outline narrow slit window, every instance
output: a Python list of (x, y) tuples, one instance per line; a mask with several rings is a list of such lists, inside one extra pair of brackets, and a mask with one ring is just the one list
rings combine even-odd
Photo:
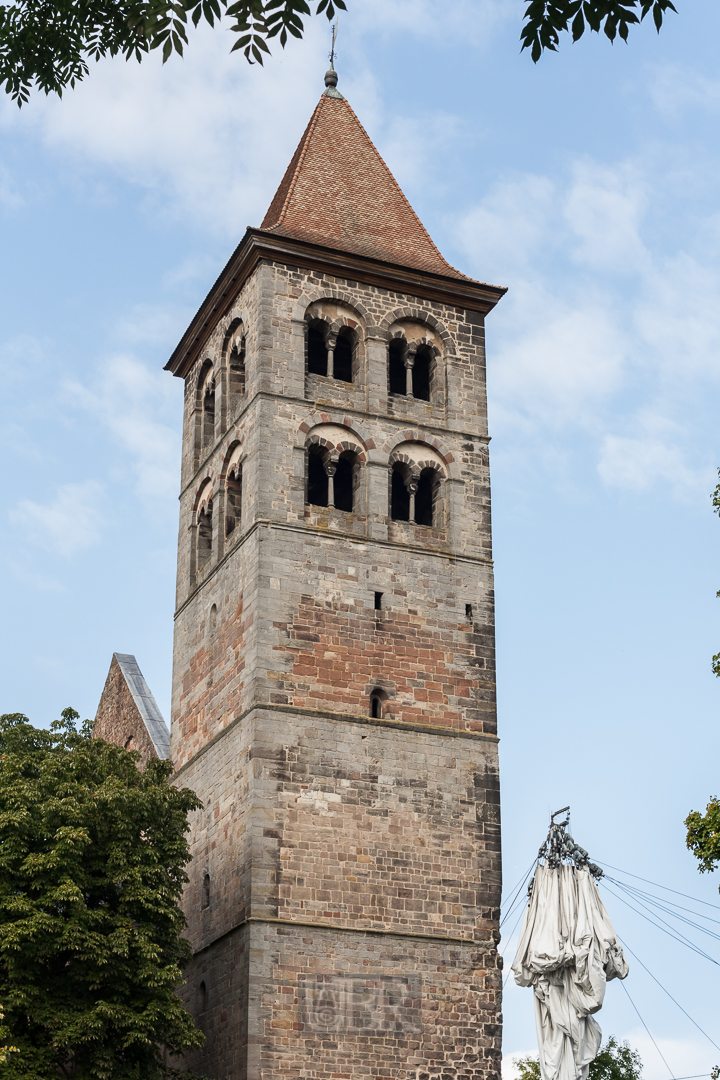
[(334, 351), (333, 375), (336, 380), (352, 383), (353, 351), (353, 343), (349, 331), (341, 331), (338, 337)]
[(374, 610), (382, 610), (382, 603), (383, 593), (375, 591), (374, 596)]
[(473, 609), (472, 604), (468, 603), (465, 606), (465, 612), (466, 618), (470, 623), (473, 619)]
[(204, 910), (210, 906), (210, 877), (209, 873), (206, 873), (203, 878), (201, 904), (201, 909)]
[(374, 692), (371, 694), (370, 711), (371, 718), (377, 719), (382, 718), (382, 706), (383, 704), (382, 697), (379, 692)]
[(324, 332), (319, 326), (311, 324), (308, 328), (307, 346), (308, 352), (308, 373), (323, 376), (327, 376), (327, 349)]
[(307, 502), (311, 505), (328, 507), (328, 478), (321, 453), (313, 447), (310, 451), (308, 457), (308, 473)]
[(407, 389), (406, 369), (404, 364), (405, 342), (401, 339), (394, 339), (389, 343), (388, 356), (388, 371), (389, 393), (393, 395), (406, 395)]
[(198, 1006), (200, 1012), (205, 1012), (207, 1008), (207, 989), (205, 981), (201, 981), (198, 987)]

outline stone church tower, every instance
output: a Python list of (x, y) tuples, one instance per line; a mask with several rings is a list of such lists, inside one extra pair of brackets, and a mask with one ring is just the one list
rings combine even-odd
[(216, 1080), (429, 1080), (498, 1080), (500, 1073), (500, 841), (484, 319), (505, 291), (463, 276), (442, 258), (337, 86), (333, 72), (260, 228), (249, 228), (166, 366), (185, 386), (171, 742), (177, 782), (195, 789), (205, 806), (192, 820), (192, 865), (184, 903), (194, 955), (185, 992), (207, 1040), (203, 1051), (181, 1063)]

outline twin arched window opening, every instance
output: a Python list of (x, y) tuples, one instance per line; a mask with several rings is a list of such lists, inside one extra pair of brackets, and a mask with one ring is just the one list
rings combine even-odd
[(423, 344), (416, 347), (410, 344), (403, 338), (393, 338), (390, 342), (388, 350), (388, 387), (390, 395), (406, 396), (421, 400), (430, 401), (431, 385), (435, 362), (432, 350), (428, 345)]
[(330, 372), (335, 380), (353, 383), (353, 364), (356, 341), (354, 331), (348, 327), (343, 327), (336, 335), (329, 331), (327, 323), (322, 320), (317, 319), (309, 322), (307, 333), (307, 373), (327, 377)]
[[(355, 453), (347, 451), (337, 455), (316, 444), (308, 449), (306, 503), (313, 506), (334, 509), (350, 513), (355, 509), (360, 467)], [(391, 473), (390, 514), (392, 521), (404, 521), (431, 528), (441, 526), (441, 481), (439, 472), (431, 467), (414, 469), (402, 462), (394, 462)]]
[(319, 446), (310, 446), (308, 457), (307, 503), (311, 505), (327, 507), (346, 512), (352, 512), (354, 508), (355, 494), (358, 472), (357, 456), (351, 451), (345, 451), (337, 457), (328, 453)]
[(393, 465), (391, 479), (391, 518), (395, 521), (405, 521), (432, 528), (437, 523), (440, 488), (440, 480), (438, 472), (434, 468), (427, 467), (418, 472), (411, 469), (404, 463), (397, 462)]

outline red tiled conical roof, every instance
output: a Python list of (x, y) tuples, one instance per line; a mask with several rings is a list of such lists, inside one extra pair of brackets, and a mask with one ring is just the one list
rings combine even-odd
[(469, 280), (446, 262), (423, 226), (347, 101), (343, 97), (322, 95), (260, 228), (296, 239), (446, 276)]

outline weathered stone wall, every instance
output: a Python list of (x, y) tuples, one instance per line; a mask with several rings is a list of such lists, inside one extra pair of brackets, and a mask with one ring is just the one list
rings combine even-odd
[[(193, 819), (191, 879), (184, 900), (195, 957), (186, 992), (210, 1039), (192, 1065), (217, 1080), (334, 1076), (492, 1080), (500, 1076), (500, 978), (496, 946), (500, 891), (500, 845), (494, 674), (493, 592), (482, 318), (477, 313), (266, 262), (257, 268), (187, 379), (174, 664), (172, 747), (178, 782), (193, 787), (205, 804)], [(305, 505), (307, 446), (313, 438), (340, 445), (343, 433), (359, 457), (353, 513)], [(311, 303), (318, 314), (353, 325), (358, 337), (353, 384), (306, 374), (304, 315)], [(398, 452), (411, 462), (431, 461), (441, 475), (439, 509), (432, 527), (389, 520), (389, 469)], [(436, 382), (429, 402), (388, 395), (387, 342), (398, 329), (437, 345)], [(233, 404), (228, 393), (223, 344), (240, 319), (245, 332), (245, 395)], [(199, 386), (210, 361), (216, 373), (215, 442), (199, 452)], [(229, 459), (242, 463), (242, 522), (225, 536), (226, 474)], [(212, 557), (199, 568), (196, 509), (213, 488)], [(383, 692), (382, 717), (369, 715), (372, 690)]]
[[(277, 925), (260, 921), (245, 925), (193, 960), (184, 994), (207, 1038), (203, 1053), (186, 1057), (181, 1064), (220, 1077), (308, 1080), (500, 1080), (499, 974), (494, 953), (485, 946), (388, 934), (317, 930), (313, 927)], [(208, 990), (202, 995), (204, 1008), (197, 1013), (198, 988), (204, 982)]]
[(144, 768), (149, 760), (158, 756), (117, 660), (113, 657), (94, 722), (93, 735), (110, 743), (140, 753), (139, 767)]
[[(182, 770), (177, 781), (204, 792), (205, 806), (194, 818), (192, 880), (186, 894), (188, 932), (196, 955), (185, 992), (209, 1039), (203, 1055), (189, 1061), (213, 1077), (305, 1076), (323, 1078), (332, 1075), (414, 1077), (442, 1065), (464, 1066), (457, 1076), (499, 1078), (499, 1035), (496, 1015), (500, 994), (500, 974), (496, 943), (500, 877), (498, 776), (494, 742), (484, 737), (451, 735), (333, 717), (305, 716), (257, 708)], [(241, 1009), (243, 970), (251, 955), (250, 1020)], [(249, 1022), (248, 1065), (236, 1049), (245, 1042)], [(210, 878), (209, 907), (203, 908), (203, 880)], [(334, 1010), (326, 1032), (316, 1014)], [(350, 1032), (344, 1010), (361, 1016)], [(327, 1046), (342, 1031), (342, 1046)], [(251, 927), (251, 938), (233, 928)]]

